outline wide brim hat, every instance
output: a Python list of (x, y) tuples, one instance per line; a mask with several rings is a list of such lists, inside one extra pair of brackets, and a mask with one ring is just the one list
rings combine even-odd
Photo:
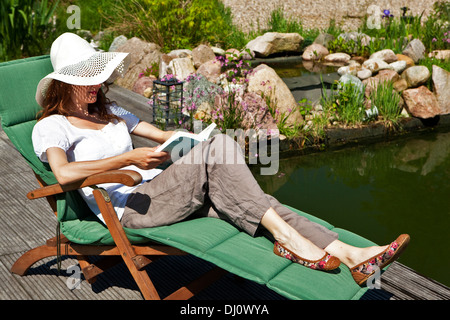
[(41, 107), (46, 96), (47, 90), (50, 84), (53, 79), (61, 81), (68, 84), (85, 86), (102, 84), (106, 82), (111, 83), (120, 76), (123, 77), (128, 69), (131, 60), (128, 53), (118, 52), (101, 52), (97, 51), (84, 39), (73, 33), (64, 33), (55, 40), (51, 46), (50, 57), (54, 71), (41, 79), (37, 87), (36, 96), (36, 100)]

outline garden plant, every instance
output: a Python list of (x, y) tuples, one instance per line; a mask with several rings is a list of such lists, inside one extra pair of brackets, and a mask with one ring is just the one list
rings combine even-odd
[[(362, 37), (350, 42), (340, 36), (345, 31), (332, 20), (326, 30), (304, 28), (300, 19), (286, 18), (281, 8), (271, 12), (266, 29), (258, 26), (254, 31), (244, 32), (234, 25), (231, 12), (220, 0), (130, 0), (103, 0), (94, 2), (86, 0), (3, 0), (0, 5), (0, 62), (48, 53), (51, 42), (60, 34), (67, 31), (68, 7), (74, 4), (79, 7), (83, 17), (81, 28), (95, 34), (104, 33), (99, 41), (100, 49), (107, 50), (115, 37), (122, 34), (128, 37), (137, 37), (160, 46), (163, 53), (176, 49), (192, 49), (201, 44), (208, 44), (226, 49), (235, 48), (242, 50), (249, 41), (268, 32), (299, 33), (304, 39), (301, 50), (310, 45), (320, 33), (326, 33), (335, 38), (327, 44), (330, 53), (341, 52), (367, 59), (372, 53), (388, 48), (400, 55), (411, 39), (419, 39), (426, 47), (426, 55), (415, 64), (426, 66), (431, 74), (433, 65), (450, 71), (450, 59), (438, 59), (430, 55), (434, 50), (450, 50), (450, 3), (446, 1), (437, 1), (429, 15), (408, 15), (410, 8), (402, 7), (403, 15), (395, 17), (388, 8), (384, 9), (379, 27), (371, 28), (368, 15), (357, 32), (362, 35), (368, 35), (371, 40), (367, 42)], [(400, 111), (401, 95), (394, 90), (392, 81), (380, 84), (367, 98), (354, 84), (337, 84), (331, 89), (332, 94), (325, 94), (319, 106), (313, 106), (311, 101), (300, 101), (282, 113), (277, 107), (277, 102), (271, 95), (263, 95), (262, 99), (271, 115), (278, 120), (278, 128), (281, 134), (291, 138), (300, 138), (307, 143), (322, 144), (326, 129), (335, 126), (360, 126), (369, 122), (380, 121), (395, 129), (403, 115)], [(243, 56), (229, 54), (216, 58), (222, 69), (221, 85), (209, 83), (204, 77), (196, 75), (185, 78), (185, 92), (183, 104), (178, 108), (187, 116), (188, 122), (177, 119), (175, 124), (192, 131), (194, 119), (216, 123), (221, 130), (240, 128), (247, 107), (239, 97), (240, 86), (244, 85), (252, 71), (251, 61), (245, 60)], [(159, 76), (159, 65), (155, 63), (142, 70), (141, 76)], [(287, 120), (291, 113), (299, 110), (305, 121), (288, 125)], [(430, 79), (424, 84), (431, 90), (433, 85)], [(211, 108), (206, 108), (206, 101)]]

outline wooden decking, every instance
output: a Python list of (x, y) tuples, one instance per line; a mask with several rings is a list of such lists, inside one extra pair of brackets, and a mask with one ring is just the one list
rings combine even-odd
[[(56, 221), (46, 201), (42, 199), (30, 201), (25, 196), (29, 190), (38, 186), (31, 170), (0, 128), (0, 214), (2, 222), (0, 226), (0, 300), (138, 300), (143, 298), (125, 266), (119, 264), (102, 275), (92, 285), (83, 280), (75, 289), (68, 289), (74, 284), (70, 281), (77, 275), (70, 268), (77, 265), (76, 259), (64, 258), (61, 262), (61, 268), (58, 273), (56, 258), (48, 258), (34, 265), (27, 276), (21, 277), (11, 273), (10, 269), (15, 260), (31, 248), (44, 244), (46, 240), (55, 236), (56, 230)], [(394, 263), (381, 277), (381, 289), (369, 290), (362, 300), (450, 300), (450, 288), (418, 274), (413, 270), (399, 263)], [(203, 272), (212, 268), (211, 264), (192, 256), (183, 256), (162, 258), (150, 265), (147, 270), (155, 276), (155, 285), (162, 297), (182, 285), (194, 279)], [(236, 278), (229, 274), (194, 298), (194, 300), (284, 300), (284, 298), (263, 286), (250, 281)], [(150, 113), (144, 98), (117, 87), (111, 87), (110, 98), (129, 106), (129, 110), (144, 119), (149, 119)], [(138, 147), (142, 142), (136, 139), (135, 143)]]

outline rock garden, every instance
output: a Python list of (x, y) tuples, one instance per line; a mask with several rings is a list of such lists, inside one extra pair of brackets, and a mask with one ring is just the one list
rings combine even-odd
[[(184, 102), (179, 109), (191, 119), (217, 123), (220, 129), (265, 129), (269, 135), (279, 130), (281, 140), (290, 140), (286, 148), (301, 148), (306, 146), (323, 147), (331, 140), (327, 135), (337, 130), (380, 126), (383, 135), (401, 132), (403, 123), (407, 123), (411, 118), (424, 120), (417, 123), (419, 127), (432, 118), (438, 123), (440, 117), (450, 114), (450, 74), (448, 66), (450, 50), (446, 49), (428, 52), (420, 39), (409, 39), (402, 52), (396, 53), (391, 49), (383, 49), (366, 56), (344, 52), (334, 52), (324, 39), (334, 39), (331, 34), (321, 33), (310, 46), (302, 47), (304, 38), (297, 33), (268, 32), (250, 41), (241, 50), (234, 48), (223, 49), (207, 45), (200, 45), (191, 50), (181, 48), (163, 54), (158, 45), (135, 38), (127, 39), (122, 35), (114, 40), (111, 50), (131, 52), (133, 64), (124, 79), (117, 80), (117, 84), (147, 97), (151, 108), (153, 80), (173, 78), (184, 82)], [(300, 55), (305, 67), (335, 66), (338, 77), (334, 85), (315, 101), (296, 101), (291, 91), (275, 70), (265, 63), (260, 63), (252, 69), (252, 63), (258, 59), (293, 55)], [(364, 41), (369, 45), (374, 39), (357, 31), (339, 34), (338, 41), (353, 42)], [(425, 58), (438, 63), (429, 66), (417, 64)], [(187, 124), (180, 121), (176, 126), (185, 128)]]
[[(269, 19), (268, 28), (245, 34), (232, 26), (230, 12), (217, 0), (187, 2), (172, 0), (165, 2), (145, 0), (129, 2), (121, 2), (97, 8), (107, 14), (96, 14), (90, 5), (82, 6), (83, 17), (90, 15), (96, 30), (74, 30), (101, 50), (130, 52), (132, 63), (124, 78), (117, 80), (116, 84), (148, 98), (148, 109), (152, 108), (153, 83), (156, 79), (183, 81), (183, 102), (173, 105), (175, 114), (180, 114), (172, 124), (177, 128), (193, 129), (193, 120), (199, 120), (207, 124), (213, 122), (223, 131), (230, 129), (254, 130), (259, 134), (273, 135), (277, 133), (284, 144), (283, 149), (322, 148), (351, 139), (360, 141), (363, 136), (389, 136), (409, 129), (445, 123), (450, 111), (450, 7), (447, 2), (436, 1), (433, 12), (426, 17), (406, 15), (408, 8), (402, 8), (403, 16), (393, 17), (388, 10), (381, 11), (379, 16), (368, 16), (357, 31), (343, 30), (331, 21), (327, 30), (306, 30), (299, 21), (284, 18), (282, 10), (275, 10)], [(271, 64), (271, 59), (288, 59), (296, 57), (305, 69), (315, 74), (315, 85), (321, 87), (320, 94), (300, 99), (293, 90), (294, 81), (280, 76)], [(54, 11), (53, 23), (29, 39), (42, 37), (43, 42), (50, 41), (53, 33), (58, 34), (59, 19), (64, 22), (66, 8), (60, 4), (60, 8), (54, 6), (49, 10), (40, 8), (49, 18)], [(3, 45), (1, 55), (8, 57), (10, 46)], [(323, 67), (334, 67), (332, 74), (322, 72)], [(22, 45), (22, 57), (30, 46)], [(343, 132), (356, 133), (347, 137)], [(10, 19), (21, 19), (20, 14)], [(378, 24), (373, 26), (374, 17)], [(80, 6), (86, 1), (79, 1)]]

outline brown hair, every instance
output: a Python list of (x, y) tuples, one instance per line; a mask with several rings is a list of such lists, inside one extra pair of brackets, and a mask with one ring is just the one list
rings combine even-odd
[[(68, 116), (70, 115), (70, 110), (66, 107), (70, 104), (72, 89), (72, 85), (53, 79), (48, 88), (43, 103), (43, 109), (38, 114), (38, 121), (53, 114)], [(102, 120), (106, 120), (109, 122), (113, 120), (122, 120), (122, 119), (113, 114), (107, 113), (106, 105), (112, 102), (104, 95), (108, 91), (108, 87), (105, 83), (106, 91), (105, 93), (102, 89), (98, 90), (96, 102), (88, 105), (88, 110), (89, 114), (97, 113)]]

